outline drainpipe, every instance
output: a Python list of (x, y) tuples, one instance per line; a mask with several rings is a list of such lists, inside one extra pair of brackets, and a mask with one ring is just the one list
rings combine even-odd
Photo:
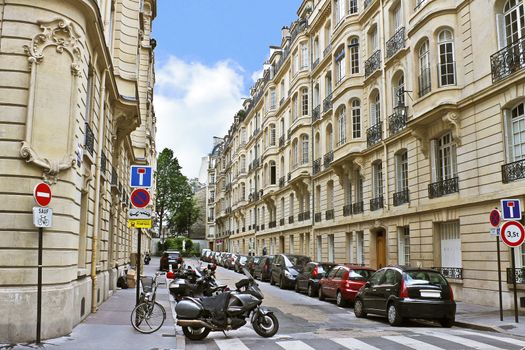
[(101, 179), (100, 181), (101, 171), (101, 153), (103, 149), (104, 124), (105, 118), (105, 101), (106, 93), (105, 86), (107, 70), (106, 68), (102, 74), (100, 96), (100, 104), (98, 126), (98, 140), (96, 162), (95, 194), (94, 221), (93, 229), (92, 248), (91, 270), (92, 286), (92, 297), (91, 308), (92, 313), (96, 313), (97, 309), (97, 275), (96, 271), (97, 257), (100, 252), (98, 252), (99, 231), (100, 203)]
[[(385, 41), (384, 19), (383, 6), (383, 0), (380, 0), (380, 19), (381, 23), (380, 28), (380, 42), (383, 46), (381, 52), (381, 58), (382, 62), (381, 67), (382, 72), (381, 76), (382, 94), (382, 99), (384, 102), (384, 108), (381, 108), (381, 111), (383, 123), (383, 130), (382, 130), (384, 137), (382, 143), (383, 145), (385, 164), (383, 175), (389, 175), (388, 158), (388, 151), (387, 146), (384, 140), (386, 139), (388, 130), (388, 122), (386, 112), (387, 101), (386, 98), (386, 87), (385, 64), (385, 60), (386, 54), (384, 45)], [(387, 176), (383, 176), (385, 185), (385, 191), (383, 203), (385, 211), (389, 209), (389, 182)]]

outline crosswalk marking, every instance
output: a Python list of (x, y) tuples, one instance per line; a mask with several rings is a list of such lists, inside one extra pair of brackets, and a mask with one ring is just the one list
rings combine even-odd
[(215, 341), (220, 350), (249, 350), (249, 348), (238, 338), (232, 338), (230, 339), (215, 339)]
[(504, 342), (515, 345), (525, 347), (525, 341), (518, 340), (518, 339), (503, 337), (496, 336), (488, 334), (482, 333), (478, 333), (467, 331), (459, 331), (459, 333), (464, 334), (466, 334), (474, 336), (479, 336)]
[(385, 339), (398, 343), (410, 348), (418, 350), (422, 349), (429, 350), (446, 350), (442, 348), (432, 345), (428, 343), (404, 336), (384, 336), (381, 338)]
[(370, 345), (364, 342), (354, 338), (338, 338), (336, 339), (330, 339), (333, 341), (351, 350), (381, 350), (376, 347)]
[(454, 342), (466, 346), (479, 350), (501, 350), (501, 349), (493, 346), (472, 340), (458, 336), (448, 334), (440, 332), (430, 331), (426, 331), (414, 330), (414, 332), (421, 334), (428, 335), (440, 338), (449, 341)]
[(275, 344), (277, 344), (283, 348), (287, 350), (316, 350), (305, 343), (301, 341), (282, 341)]

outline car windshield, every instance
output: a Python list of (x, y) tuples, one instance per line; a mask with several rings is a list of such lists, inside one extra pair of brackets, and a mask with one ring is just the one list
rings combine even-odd
[(245, 256), (241, 257), (240, 256), (239, 262), (241, 263), (245, 263), (247, 259), (247, 257), (243, 257)]
[(349, 279), (354, 280), (360, 280), (364, 281), (368, 280), (374, 271), (368, 270), (362, 269), (364, 270), (351, 270), (349, 274)]
[(432, 271), (407, 271), (405, 274), (405, 281), (406, 285), (427, 285), (431, 284), (432, 285), (447, 286), (448, 284), (444, 277), (440, 273)]
[(260, 257), (254, 257), (253, 259), (254, 263), (258, 263), (261, 259)]
[(177, 253), (169, 253), (168, 256), (170, 260), (176, 260), (179, 256), (179, 254)]
[(285, 263), (287, 267), (292, 267), (296, 266), (301, 267), (307, 264), (310, 260), (311, 259), (305, 256), (297, 256), (291, 255), (289, 256), (285, 256)]

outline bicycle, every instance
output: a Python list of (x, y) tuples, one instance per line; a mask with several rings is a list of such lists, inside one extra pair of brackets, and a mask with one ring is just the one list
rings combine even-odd
[(166, 318), (166, 312), (164, 307), (156, 301), (157, 277), (162, 273), (156, 273), (155, 277), (147, 276), (142, 277), (140, 282), (142, 287), (142, 291), (139, 299), (139, 303), (136, 305), (131, 314), (131, 323), (135, 330), (145, 334), (149, 334), (154, 332), (161, 328)]

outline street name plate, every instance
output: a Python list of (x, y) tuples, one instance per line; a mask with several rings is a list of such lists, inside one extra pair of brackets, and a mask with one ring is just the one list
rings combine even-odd
[(150, 219), (130, 219), (132, 220), (128, 220), (128, 225), (126, 225), (130, 228), (151, 228), (152, 226), (152, 220)]
[(43, 207), (33, 207), (33, 223), (35, 227), (43, 228), (47, 228), (52, 227), (52, 223), (53, 213), (51, 208)]
[(152, 210), (150, 209), (136, 208), (130, 208), (128, 212), (128, 218), (129, 220), (146, 219), (151, 219), (152, 217)]

